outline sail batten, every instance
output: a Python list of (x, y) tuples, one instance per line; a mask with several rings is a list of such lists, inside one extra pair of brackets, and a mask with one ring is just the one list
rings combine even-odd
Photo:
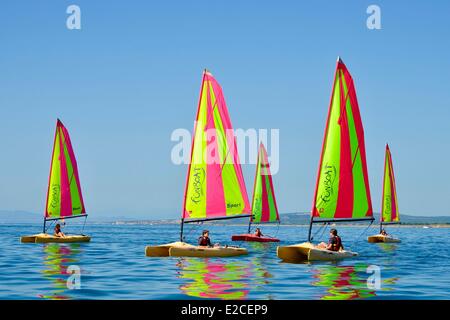
[(364, 132), (352, 77), (341, 59), (338, 59), (333, 86), (319, 165), (315, 194), (313, 201), (312, 218), (332, 220), (373, 218), (364, 142)]
[(395, 178), (391, 153), (388, 145), (386, 145), (385, 156), (384, 174), (383, 181), (382, 208), (381, 219), (381, 223), (385, 224), (390, 223), (397, 223), (400, 221), (399, 217), (397, 196), (396, 189)]
[(67, 130), (58, 118), (53, 148), (51, 166), (50, 171), (45, 214), (46, 219), (50, 219), (66, 218), (85, 214), (85, 209), (81, 189), (76, 160), (72, 147), (69, 134)]
[(259, 148), (257, 165), (255, 177), (252, 205), (252, 214), (251, 223), (262, 223), (279, 222), (280, 219), (273, 186), (272, 177), (268, 160), (267, 152), (263, 144), (261, 143)]
[(241, 167), (237, 151), (237, 147), (233, 129), (221, 87), (209, 72), (204, 72), (203, 77), (191, 149), (191, 159), (188, 169), (183, 207), (182, 218), (192, 220), (217, 218), (250, 214), (250, 207)]

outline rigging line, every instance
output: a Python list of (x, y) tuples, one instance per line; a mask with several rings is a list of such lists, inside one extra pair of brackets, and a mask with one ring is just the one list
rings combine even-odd
[[(225, 131), (225, 136), (224, 138), (221, 134), (220, 137), (216, 134), (215, 136), (217, 145), (219, 144), (219, 138), (220, 140), (221, 144), (224, 144), (227, 148), (227, 152), (223, 161), (223, 163), (221, 166), (221, 170), (218, 176), (222, 176), (222, 173), (227, 160), (231, 149), (228, 145), (227, 134)], [(214, 111), (218, 108), (219, 98), (221, 98), (221, 96), (224, 101), (223, 96), (224, 95), (220, 95), (216, 97), (215, 96), (215, 100), (214, 105), (211, 106), (211, 112), (212, 113), (208, 114), (207, 121), (208, 124), (211, 120), (214, 122)], [(207, 99), (211, 100), (211, 97), (210, 92), (207, 92)], [(234, 133), (233, 135), (233, 146), (236, 146), (236, 143), (234, 141)], [(214, 124), (214, 128), (217, 132), (217, 128), (215, 128), (215, 124)], [(207, 125), (205, 123), (205, 130)], [(219, 113), (220, 115), (220, 110)]]
[(329, 223), (326, 222), (322, 224), (316, 232), (311, 238), (311, 242), (321, 230), (323, 228)]
[[(211, 111), (210, 115), (209, 113), (208, 115), (205, 126), (207, 126), (207, 122), (208, 124), (211, 118), (214, 123), (214, 117), (213, 119), (214, 111), (218, 105), (218, 97), (215, 97), (215, 101), (214, 105), (211, 105)], [(208, 106), (208, 100), (211, 104), (211, 94), (210, 90), (212, 89), (210, 86), (209, 79), (208, 82), (208, 86), (206, 95), (207, 103), (207, 108)], [(212, 91), (214, 92), (214, 88)], [(208, 112), (208, 107), (207, 110)]]
[[(220, 176), (222, 175), (223, 170), (225, 166), (231, 150), (231, 148), (228, 144), (228, 137), (226, 132), (225, 134), (225, 138), (221, 138), (224, 139), (225, 139), (225, 144), (227, 147), (227, 152), (224, 159), (223, 163), (221, 167)], [(231, 129), (233, 132), (233, 138), (231, 142), (234, 149), (233, 155), (236, 155), (237, 151), (236, 140), (235, 141), (234, 131), (235, 130)], [(233, 158), (232, 163), (234, 166), (235, 162)]]
[[(227, 147), (227, 152), (224, 159), (221, 169), (220, 176), (222, 175), (223, 170), (226, 163), (231, 150), (231, 148), (228, 144), (228, 135), (227, 133), (229, 129), (228, 129), (226, 130), (225, 131), (225, 138), (224, 136), (223, 138), (221, 134), (222, 143)], [(234, 130), (232, 127), (231, 130), (233, 134), (233, 138), (231, 142), (234, 149), (233, 155), (235, 156), (237, 152), (236, 139), (234, 134)], [(218, 108), (218, 103), (220, 98), (224, 103), (225, 100), (223, 96), (223, 93), (219, 93), (221, 94), (216, 98), (215, 104), (213, 108), (213, 112), (215, 110), (214, 109)], [(235, 162), (233, 158), (232, 163), (234, 166)], [(220, 111), (219, 109), (219, 114), (221, 117)]]
[(279, 230), (280, 226), (280, 222), (277, 223), (277, 228), (275, 234), (274, 238), (275, 237), (277, 237)]
[[(357, 139), (357, 148), (354, 155), (352, 162), (352, 171), (354, 166), (356, 159), (356, 158), (360, 152), (360, 146), (359, 139)], [(345, 105), (344, 107), (346, 108), (347, 102), (349, 99), (350, 93), (350, 89), (348, 88), (352, 85), (351, 84), (350, 82), (349, 87), (347, 87), (347, 92), (344, 99), (345, 101)], [(345, 110), (346, 115), (346, 119), (348, 118), (347, 113), (347, 111)], [(351, 105), (351, 101), (350, 99), (350, 103)], [(353, 114), (353, 109), (352, 112)], [(348, 124), (348, 121), (347, 122)]]
[[(72, 182), (74, 175), (73, 164), (71, 163), (72, 168), (72, 172), (71, 175), (69, 179), (69, 188), (72, 183)], [(65, 137), (63, 133), (62, 137), (63, 147), (67, 148), (66, 138)], [(63, 148), (62, 152), (65, 157), (65, 149)], [(69, 158), (71, 162), (72, 162), (70, 158), (70, 155)]]
[(191, 229), (190, 227), (187, 233), (184, 237), (184, 238), (188, 237), (192, 234), (194, 230), (198, 230), (201, 225), (203, 225), (203, 223), (204, 222), (200, 221), (197, 223), (192, 225)]
[(53, 227), (53, 226), (57, 220), (51, 220), (50, 225), (46, 225), (45, 233), (47, 233), (47, 230), (52, 227)]
[(372, 225), (374, 221), (375, 220), (371, 220), (371, 221), (367, 228), (363, 230), (363, 232), (357, 237), (355, 241), (356, 243), (356, 245), (359, 241), (359, 240), (363, 234), (365, 234), (367, 231)]
[(360, 150), (359, 145), (359, 140), (358, 142), (357, 149), (353, 158), (352, 163), (352, 171), (354, 166), (356, 159), (356, 158)]
[(323, 231), (320, 237), (320, 239), (323, 239), (323, 236), (327, 228), (326, 228), (328, 224), (329, 226), (329, 223), (326, 223), (324, 229), (323, 227)]
[[(345, 122), (346, 122), (348, 131), (350, 131), (348, 119), (347, 108), (347, 103), (349, 99), (350, 93), (350, 89), (351, 83), (347, 88), (347, 92), (345, 93), (344, 102), (344, 106), (341, 106), (340, 109), (341, 113), (340, 117), (342, 117)], [(357, 148), (353, 157), (351, 165), (352, 172), (357, 157), (360, 152), (360, 142), (358, 138), (357, 140)], [(349, 139), (350, 147), (350, 154), (351, 152), (351, 143)], [(340, 86), (342, 81), (340, 77)], [(343, 174), (347, 174), (344, 171)], [(342, 89), (344, 89), (343, 86), (342, 84)], [(351, 105), (351, 100), (350, 103)]]
[(86, 222), (87, 218), (87, 216), (85, 216), (84, 223), (83, 224), (81, 233), (83, 234)]

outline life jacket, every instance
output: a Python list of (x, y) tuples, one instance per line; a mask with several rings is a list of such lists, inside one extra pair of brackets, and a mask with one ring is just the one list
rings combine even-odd
[(199, 236), (198, 245), (201, 246), (208, 246), (210, 243), (210, 241), (208, 237), (205, 237), (201, 236), (200, 238)]
[(332, 245), (332, 251), (338, 251), (340, 250), (342, 246), (342, 242), (340, 237), (338, 236), (336, 236), (334, 237), (336, 242)]

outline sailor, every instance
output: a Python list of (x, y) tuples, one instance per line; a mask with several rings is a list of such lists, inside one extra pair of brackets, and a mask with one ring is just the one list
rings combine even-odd
[(59, 237), (65, 237), (65, 234), (61, 231), (61, 227), (59, 223), (57, 224), (56, 225), (54, 229), (54, 236)]
[(332, 251), (337, 251), (344, 250), (344, 249), (341, 238), (338, 235), (338, 234), (337, 230), (333, 228), (333, 229), (330, 230), (330, 237), (327, 245), (325, 242), (320, 243), (317, 247), (322, 249), (326, 249)]
[(212, 247), (211, 242), (209, 236), (209, 231), (207, 230), (203, 230), (202, 234), (203, 235), (199, 237), (198, 241), (198, 245), (201, 246), (205, 246)]
[(258, 237), (264, 236), (263, 235), (259, 227), (258, 226), (255, 230), (255, 231), (254, 235)]

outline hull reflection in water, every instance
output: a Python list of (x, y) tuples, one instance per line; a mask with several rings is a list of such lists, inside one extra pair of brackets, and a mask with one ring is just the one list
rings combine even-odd
[(177, 265), (180, 269), (180, 273), (179, 278), (187, 280), (186, 284), (180, 286), (181, 291), (188, 296), (203, 298), (222, 299), (245, 299), (250, 291), (246, 288), (250, 287), (247, 282), (250, 275), (249, 268), (242, 263), (236, 262), (223, 262), (219, 260), (203, 259), (205, 260), (185, 258), (187, 259), (180, 259)]
[(70, 265), (77, 264), (76, 256), (81, 252), (79, 244), (68, 244), (66, 245), (54, 243), (48, 243), (50, 244), (45, 244), (43, 248), (45, 256), (43, 274), (45, 279), (49, 280), (51, 287), (50, 292), (38, 296), (41, 298), (55, 300), (66, 300), (72, 298), (67, 293), (72, 291), (68, 289), (67, 282), (71, 274), (67, 270)]
[[(326, 293), (320, 297), (321, 299), (332, 300), (342, 300), (365, 299), (371, 298), (376, 296), (376, 290), (369, 287), (367, 281), (371, 273), (366, 273), (368, 265), (363, 264), (359, 264), (354, 266), (348, 266), (330, 265), (317, 267), (313, 269), (313, 276), (315, 279), (311, 284), (317, 287), (322, 287), (326, 288)], [(397, 279), (382, 279), (381, 287), (380, 290), (390, 290), (384, 287), (387, 284), (394, 284)]]
[(396, 251), (398, 247), (399, 246), (393, 243), (379, 243), (377, 244), (384, 252), (394, 254)]
[[(249, 243), (249, 247), (251, 247), (253, 251), (258, 251), (262, 252), (262, 256), (254, 257), (252, 260), (252, 272), (255, 283), (257, 288), (263, 288), (263, 286), (271, 283), (270, 279), (274, 276), (264, 267), (268, 265), (271, 258), (271, 253), (275, 250), (276, 246), (272, 243), (262, 243), (252, 242), (254, 243)], [(271, 299), (271, 295), (266, 298)]]

